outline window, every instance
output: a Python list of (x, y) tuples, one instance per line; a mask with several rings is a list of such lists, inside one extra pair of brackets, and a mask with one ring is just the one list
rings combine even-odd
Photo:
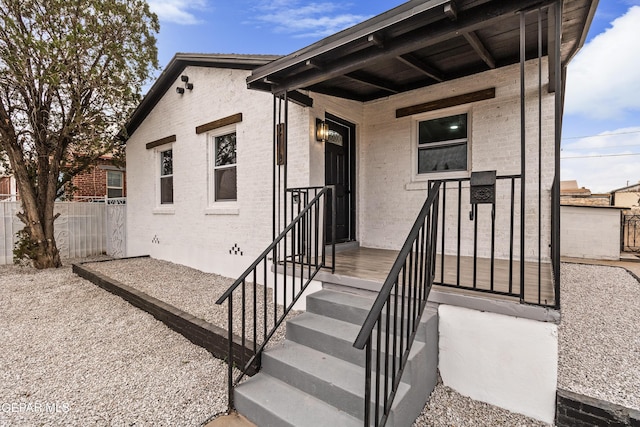
[(173, 204), (173, 170), (172, 149), (160, 151), (160, 204)]
[(107, 198), (118, 198), (123, 197), (123, 172), (119, 171), (107, 171)]
[(467, 125), (467, 113), (423, 121), (418, 122), (418, 153), (417, 157), (418, 165), (418, 174), (446, 171), (464, 171), (468, 170), (467, 151), (468, 140)]
[(213, 137), (212, 150), (214, 154), (213, 165), (213, 201), (233, 201), (237, 200), (237, 182), (236, 165), (237, 161), (236, 154), (236, 131)]

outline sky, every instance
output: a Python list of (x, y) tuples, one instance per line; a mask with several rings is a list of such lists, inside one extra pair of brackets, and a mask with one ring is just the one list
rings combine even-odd
[[(561, 159), (561, 180), (578, 180), (578, 186), (589, 188), (594, 193), (611, 191), (640, 181), (640, 59), (640, 0), (600, 0), (586, 43), (569, 65), (565, 102)], [(160, 18), (161, 27), (158, 37), (159, 62), (162, 66), (167, 65), (176, 52), (193, 53), (289, 54), (336, 32), (349, 27), (401, 4), (404, 0), (345, 0), (341, 1), (285, 0), (148, 0), (152, 9)]]

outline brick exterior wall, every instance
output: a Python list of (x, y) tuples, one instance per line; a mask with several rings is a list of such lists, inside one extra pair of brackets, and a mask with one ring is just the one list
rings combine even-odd
[[(183, 72), (194, 85), (194, 89), (179, 96), (174, 88), (183, 85), (179, 77), (127, 142), (126, 150), (128, 167), (127, 176), (127, 253), (131, 255), (147, 255), (230, 277), (236, 277), (271, 243), (272, 203), (272, 123), (273, 98), (270, 94), (246, 89), (246, 79), (250, 72), (245, 70), (223, 69), (189, 66)], [(195, 127), (242, 112), (242, 121), (228, 128), (237, 130), (237, 202), (214, 202), (211, 197), (211, 136), (214, 132), (196, 134)], [(159, 151), (173, 148), (173, 176), (174, 203), (170, 205), (159, 205)], [(291, 146), (289, 152), (290, 186), (306, 185), (308, 178), (302, 165), (308, 152), (303, 147)], [(305, 109), (292, 103), (289, 108), (291, 123), (289, 130), (290, 138), (309, 140), (310, 129)], [(145, 144), (176, 134), (176, 142), (147, 150)], [(297, 167), (302, 167), (298, 178), (294, 178)]]
[[(414, 172), (417, 148), (415, 131), (418, 121), (466, 112), (469, 118), (470, 138), (470, 163), (472, 171), (497, 170), (498, 175), (520, 174), (520, 84), (519, 65), (514, 65), (443, 83), (417, 90), (362, 104), (314, 94), (313, 120), (327, 112), (357, 124), (357, 238), (363, 246), (387, 249), (399, 249), (426, 197), (427, 179), (442, 179), (464, 176), (468, 177), (470, 173), (436, 173), (418, 177)], [(526, 245), (526, 259), (537, 260), (538, 212), (542, 213), (542, 260), (549, 260), (551, 212), (550, 192), (554, 176), (554, 96), (545, 90), (548, 78), (545, 58), (543, 66), (542, 125), (542, 208), (538, 211), (538, 136), (537, 61), (529, 61), (526, 65), (526, 191), (526, 239), (532, 243)], [(484, 89), (496, 86), (496, 98), (410, 117), (396, 118), (396, 109)], [(508, 226), (510, 215), (510, 193), (506, 184), (498, 188), (496, 247), (496, 256), (503, 259), (509, 256)], [(324, 174), (323, 145), (313, 142), (309, 168), (315, 185)], [(491, 243), (489, 215), (485, 215), (479, 223), (478, 256), (489, 256)], [(453, 220), (457, 214), (456, 194), (449, 189), (447, 216), (449, 224), (456, 224)], [(446, 253), (456, 253), (457, 230), (447, 230)], [(473, 255), (473, 239), (463, 238), (462, 255)], [(515, 195), (515, 217), (520, 218), (520, 185), (516, 182)], [(463, 236), (473, 236), (473, 221), (462, 221)], [(468, 190), (463, 196), (462, 216), (469, 218)], [(513, 245), (518, 249), (520, 240), (517, 232)], [(515, 228), (519, 230), (518, 219)]]
[[(272, 169), (272, 120), (273, 99), (270, 94), (246, 89), (248, 71), (190, 66), (183, 71), (195, 88), (180, 95), (173, 89), (181, 84), (178, 78), (127, 142), (128, 172), (127, 254), (145, 255), (236, 278), (271, 241)], [(461, 174), (441, 173), (418, 177), (413, 173), (416, 153), (415, 130), (419, 120), (463, 112), (469, 113), (471, 171), (496, 170), (500, 175), (520, 173), (520, 87), (519, 64), (366, 103), (355, 102), (313, 93), (314, 106), (307, 109), (291, 102), (289, 111), (288, 186), (324, 185), (324, 145), (315, 141), (315, 120), (329, 113), (355, 123), (357, 132), (356, 235), (361, 245), (376, 248), (399, 249), (426, 196), (426, 180), (470, 175), (470, 170)], [(554, 175), (554, 95), (542, 90), (542, 206), (538, 211), (538, 137), (537, 60), (526, 64), (526, 220), (526, 259), (538, 260), (537, 241), (540, 232), (543, 262), (549, 259), (551, 211), (550, 191)], [(195, 127), (238, 113), (243, 113), (243, 120), (234, 126), (237, 133), (238, 202), (216, 203), (211, 201), (210, 135), (195, 133)], [(496, 98), (412, 117), (395, 118), (396, 109), (488, 88), (496, 87)], [(508, 189), (502, 188), (498, 193), (496, 258), (509, 257), (509, 227), (510, 207)], [(173, 148), (174, 204), (159, 205), (159, 151)], [(479, 224), (478, 256), (488, 256), (490, 252), (490, 216), (486, 214)], [(176, 135), (176, 142), (147, 150), (146, 144), (172, 135)], [(519, 230), (520, 206), (520, 184), (515, 185), (515, 229)], [(445, 251), (455, 251), (456, 233), (448, 230)], [(473, 254), (473, 240), (463, 238), (462, 255)], [(462, 232), (472, 236), (473, 221), (462, 222)], [(449, 202), (446, 216), (450, 221), (456, 213), (456, 204)], [(467, 192), (461, 212), (468, 218)], [(519, 248), (520, 237), (517, 232), (512, 246)], [(537, 227), (539, 212), (542, 216), (542, 230)], [(243, 255), (229, 252), (238, 246)], [(544, 73), (543, 86), (548, 81)]]
[[(76, 175), (72, 180), (72, 186), (74, 191), (67, 191), (68, 196), (85, 197), (105, 197), (107, 194), (107, 168), (114, 168), (112, 160), (106, 158), (102, 158), (97, 160), (96, 164), (88, 170)], [(123, 197), (126, 197), (126, 172), (123, 171)]]
[(0, 195), (7, 195), (11, 194), (10, 177), (0, 177)]
[(623, 426), (640, 427), (640, 411), (627, 408), (597, 399), (560, 389), (557, 392), (556, 416), (555, 425), (559, 427)]

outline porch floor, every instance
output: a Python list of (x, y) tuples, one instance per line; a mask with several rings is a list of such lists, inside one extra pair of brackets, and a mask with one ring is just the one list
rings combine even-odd
[[(519, 301), (520, 283), (520, 261), (513, 261), (511, 269), (511, 292), (509, 292), (509, 278), (510, 264), (508, 260), (494, 259), (494, 281), (493, 290), (503, 294), (486, 293), (491, 290), (491, 260), (487, 258), (477, 258), (476, 267), (476, 281), (474, 290), (474, 261), (473, 257), (460, 256), (459, 283), (457, 279), (457, 257), (448, 255), (444, 256), (444, 283), (448, 285), (459, 285), (459, 287), (441, 286), (443, 276), (441, 271), (442, 261), (438, 254), (434, 289), (445, 292), (455, 292), (467, 295), (482, 296), (513, 301)], [(386, 278), (398, 254), (398, 251), (359, 247), (335, 252), (335, 274), (383, 283)], [(539, 270), (537, 262), (525, 262), (525, 287), (524, 302), (541, 305), (553, 305), (555, 301), (552, 268), (550, 263), (546, 262), (541, 263)], [(538, 273), (540, 269), (540, 300), (538, 293)], [(509, 293), (517, 296), (508, 296)]]

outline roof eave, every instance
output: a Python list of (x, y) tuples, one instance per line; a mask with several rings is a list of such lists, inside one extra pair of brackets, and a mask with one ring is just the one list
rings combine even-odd
[(127, 140), (136, 130), (155, 106), (184, 69), (188, 66), (194, 66), (218, 68), (228, 68), (246, 70), (252, 70), (269, 63), (281, 57), (274, 55), (245, 55), (223, 54), (205, 54), (177, 53), (170, 61), (160, 75), (131, 115), (125, 126), (126, 134), (121, 136), (122, 140)]
[(375, 33), (415, 15), (445, 4), (450, 3), (450, 0), (434, 0), (428, 1), (412, 0), (397, 7), (354, 26), (346, 29), (286, 56), (272, 62), (258, 70), (247, 78), (248, 87), (253, 87), (256, 82), (260, 83), (267, 76), (304, 62), (329, 51)]

